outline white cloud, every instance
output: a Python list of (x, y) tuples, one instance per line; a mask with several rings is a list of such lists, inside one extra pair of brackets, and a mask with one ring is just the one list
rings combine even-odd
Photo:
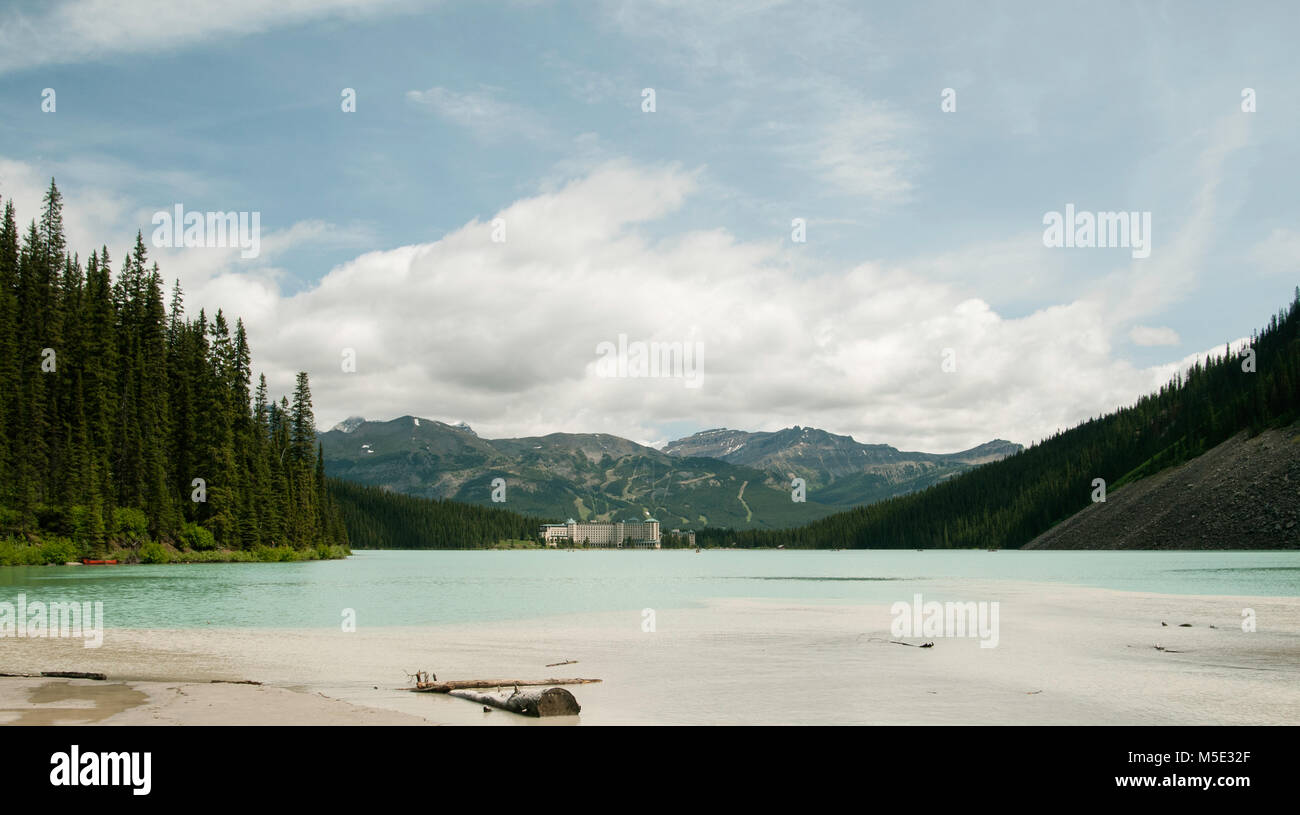
[(1145, 237), (1152, 249), (1150, 258), (1131, 260), (1106, 276), (1088, 296), (1104, 301), (1112, 320), (1134, 322), (1183, 300), (1195, 286), (1207, 251), (1214, 243), (1219, 222), (1227, 216), (1219, 200), (1220, 189), (1228, 175), (1228, 164), (1236, 153), (1249, 145), (1249, 130), (1241, 115), (1228, 115), (1215, 121), (1203, 138), (1203, 146), (1195, 158), (1196, 172), (1188, 173), (1185, 168), (1178, 168), (1190, 195), (1187, 214), (1179, 224), (1171, 211), (1161, 210), (1153, 213), (1151, 234)]
[(956, 250), (918, 256), (908, 264), (909, 269), (930, 279), (944, 282), (979, 295), (988, 301), (1006, 304), (1043, 303), (1067, 298), (1086, 289), (1088, 280), (1069, 274), (1066, 265), (1067, 254), (1043, 246), (1040, 231), (1022, 233), (1006, 239), (992, 239)]
[(1162, 383), (1170, 380), (1176, 375), (1184, 375), (1195, 365), (1205, 366), (1208, 361), (1220, 359), (1225, 355), (1225, 351), (1229, 349), (1234, 353), (1240, 352), (1251, 344), (1251, 338), (1243, 337), (1228, 342), (1224, 345), (1218, 345), (1212, 348), (1190, 354), (1177, 361), (1158, 366), (1152, 369), (1158, 376)]
[[(319, 423), (326, 428), (350, 414), (384, 419), (405, 413), (466, 420), (487, 437), (557, 432), (607, 432), (634, 439), (660, 439), (669, 424), (769, 429), (800, 424), (919, 450), (957, 450), (997, 436), (1027, 443), (1131, 401), (1161, 385), (1184, 362), (1139, 369), (1117, 355), (1115, 343), (1133, 323), (1121, 324), (1101, 297), (1081, 297), (1010, 320), (942, 271), (955, 260), (927, 258), (888, 267), (868, 261), (846, 269), (808, 269), (804, 254), (783, 249), (780, 242), (742, 242), (724, 230), (703, 228), (652, 241), (643, 228), (678, 211), (698, 188), (700, 174), (674, 165), (646, 167), (616, 161), (552, 190), (514, 202), (495, 215), (507, 221), (507, 242), (493, 243), (491, 225), (475, 220), (431, 243), (370, 252), (330, 270), (314, 287), (289, 295), (280, 288), (274, 255), (327, 239), (334, 228), (310, 222), (265, 236), (259, 264), (239, 263), (237, 250), (167, 250), (154, 252), (168, 280), (180, 276), (190, 310), (223, 308), (248, 326), (256, 368), (267, 373), (273, 392), (290, 389), (294, 370), (311, 372)], [(632, 340), (704, 342), (703, 386), (692, 390), (676, 379), (602, 379), (595, 374), (596, 345), (624, 334)], [(357, 373), (344, 373), (339, 362), (346, 348), (356, 352)], [(956, 372), (941, 370), (945, 348), (956, 352)], [(67, 211), (83, 212), (81, 199), (73, 193)], [(988, 250), (1018, 256), (1003, 242)], [(106, 206), (83, 208), (100, 219)]]
[[(77, 190), (69, 201), (69, 190), (60, 188), (65, 199), (64, 212), (65, 231), (69, 247), (83, 257), (106, 242), (112, 248), (117, 248), (111, 236), (123, 236), (128, 229), (134, 239), (134, 228), (129, 228), (125, 216), (131, 207), (125, 199), (98, 186), (91, 186)], [(24, 231), (29, 221), (39, 218), (45, 194), (50, 184), (50, 176), (26, 163), (0, 157), (0, 197), (14, 202), (20, 232)], [(119, 240), (122, 246), (126, 245), (125, 240)]]
[(840, 2), (820, 5), (816, 10), (788, 0), (704, 3), (663, 0), (649, 3), (606, 3), (604, 9), (612, 25), (624, 36), (645, 40), (683, 74), (642, 75), (641, 80), (659, 91), (659, 115), (677, 116), (676, 123), (707, 140), (731, 140), (739, 124), (757, 134), (736, 145), (738, 149), (770, 150), (783, 164), (817, 182), (818, 191), (842, 192), (873, 206), (903, 201), (913, 192), (913, 177), (922, 170), (923, 136), (919, 121), (901, 106), (885, 102), (869, 80), (889, 64), (893, 44), (874, 31), (860, 4)]
[(429, 108), (442, 118), (470, 130), (481, 139), (494, 141), (521, 136), (530, 139), (546, 138), (550, 131), (543, 122), (529, 110), (502, 100), (500, 89), (484, 88), (474, 91), (460, 92), (437, 86), (424, 91), (410, 90), (406, 95), (410, 101)]
[(1134, 344), (1145, 347), (1156, 346), (1171, 346), (1179, 344), (1180, 340), (1179, 335), (1173, 329), (1166, 327), (1139, 326), (1134, 327), (1129, 333), (1129, 338)]
[[(283, 388), (296, 368), (310, 369), (322, 427), (355, 413), (382, 419), (405, 413), (466, 420), (487, 436), (538, 434), (557, 431), (611, 432), (628, 438), (660, 439), (660, 425), (672, 422), (763, 429), (802, 424), (918, 449), (955, 450), (998, 436), (1028, 441), (1128, 402), (1162, 383), (1167, 368), (1138, 369), (1115, 355), (1110, 338), (1116, 329), (1098, 304), (1082, 301), (1042, 309), (1021, 319), (1004, 319), (985, 302), (909, 269), (865, 263), (851, 269), (807, 275), (776, 243), (743, 243), (721, 230), (698, 230), (654, 243), (639, 228), (676, 210), (696, 186), (695, 175), (674, 166), (650, 169), (613, 163), (558, 190), (518, 201), (497, 214), (508, 222), (507, 243), (494, 244), (489, 225), (474, 221), (433, 243), (368, 253), (327, 273), (316, 288), (285, 298), (242, 278), (213, 277), (200, 294), (241, 300), (258, 362)], [(622, 335), (642, 341), (702, 341), (705, 345), (702, 388), (688, 390), (681, 380), (603, 379), (595, 375), (596, 344)], [(344, 347), (356, 351), (357, 373), (342, 373), (339, 363)], [(957, 351), (957, 372), (943, 373), (940, 365), (944, 348)]]
[(5, 24), (0, 30), (0, 74), (51, 64), (64, 64), (99, 59), (117, 54), (146, 53), (189, 45), (222, 36), (247, 35), (327, 17), (355, 16), (416, 6), (418, 0), (224, 0), (220, 3), (184, 3), (173, 0), (134, 0), (128, 4), (109, 0), (66, 0), (43, 5), (38, 13), (30, 14), (14, 8), (5, 9)]
[(907, 136), (915, 129), (908, 117), (890, 110), (882, 104), (846, 100), (837, 106), (838, 114), (822, 127), (812, 162), (822, 178), (845, 192), (878, 201), (902, 199), (913, 187), (907, 175), (908, 167), (915, 167), (915, 156), (905, 145)]

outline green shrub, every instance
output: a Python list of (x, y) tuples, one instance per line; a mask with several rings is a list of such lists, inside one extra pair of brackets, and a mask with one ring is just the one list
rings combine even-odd
[(39, 562), (46, 564), (60, 564), (80, 560), (80, 555), (77, 547), (70, 539), (57, 537), (46, 540), (37, 547), (40, 551)]
[(162, 563), (167, 563), (172, 560), (171, 555), (165, 547), (156, 542), (151, 541), (144, 544), (140, 547), (138, 555), (141, 563), (155, 564)]
[(183, 527), (179, 536), (180, 541), (185, 548), (197, 551), (208, 551), (217, 549), (217, 543), (211, 531), (195, 523), (187, 522)]
[(298, 553), (293, 550), (288, 546), (259, 546), (253, 552), (262, 563), (286, 563), (292, 560), (298, 560)]
[(171, 552), (172, 563), (215, 563), (238, 562), (256, 562), (256, 559), (251, 552), (243, 551), (216, 550), (208, 551)]
[(116, 508), (113, 513), (113, 525), (115, 533), (127, 540), (140, 540), (146, 538), (148, 531), (148, 519), (143, 511), (135, 508)]
[(259, 545), (252, 550), (252, 554), (258, 562), (292, 562), (312, 559), (315, 551), (311, 549), (297, 550), (291, 547), (285, 546), (268, 547)]
[(41, 559), (42, 550), (40, 546), (31, 544), (23, 538), (7, 538), (0, 541), (0, 565), (9, 566), (38, 565), (45, 562)]

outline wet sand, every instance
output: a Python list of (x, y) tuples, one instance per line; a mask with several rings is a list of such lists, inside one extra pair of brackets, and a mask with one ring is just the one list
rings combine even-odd
[(0, 677), (0, 725), (374, 725), (425, 725), (433, 723), (418, 716), (352, 704), (320, 695), (274, 687), (188, 682), (133, 682)]
[[(66, 640), (11, 640), (0, 643), (0, 672), (105, 671), (119, 690), (106, 690), (89, 721), (106, 724), (304, 723), (597, 724), (1300, 724), (1300, 599), (1156, 595), (1064, 586), (964, 580), (946, 588), (956, 596), (1000, 601), (1000, 642), (996, 648), (980, 648), (978, 639), (936, 638), (932, 649), (893, 645), (889, 606), (842, 606), (747, 600), (716, 600), (701, 607), (657, 610), (654, 632), (644, 631), (641, 611), (545, 617), (524, 622), (369, 628), (350, 633), (325, 629), (108, 630), (99, 650)], [(439, 679), (579, 676), (601, 678), (604, 683), (571, 688), (584, 708), (581, 717), (534, 720), (440, 695), (404, 692), (416, 669), (436, 672)], [(21, 695), (65, 680), (0, 680), (0, 717), (23, 719), (44, 702)], [(205, 684), (213, 678), (262, 680), (264, 687)], [(1243, 608), (1253, 608), (1259, 625), (1253, 634), (1241, 630)], [(577, 664), (545, 667), (570, 658)]]

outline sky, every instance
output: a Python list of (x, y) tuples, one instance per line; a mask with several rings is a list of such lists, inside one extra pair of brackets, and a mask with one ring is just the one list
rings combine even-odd
[[(714, 426), (763, 431), (803, 425), (908, 449), (947, 453), (998, 438), (1029, 444), (1154, 391), (1192, 360), (1244, 339), (1291, 299), (1300, 280), (1298, 7), (1288, 3), (1043, 3), (417, 2), (413, 0), (231, 0), (218, 4), (61, 0), (4, 4), (0, 29), (0, 198), (15, 200), (21, 225), (36, 216), (51, 176), (65, 195), (69, 246), (83, 256), (103, 244), (118, 262), (141, 230), (167, 281), (179, 280), (189, 312), (221, 310), (247, 324), (255, 363), (277, 394), (290, 392), (294, 371), (309, 371), (321, 428), (353, 415), (465, 421), (486, 438), (600, 431), (655, 445)], [(257, 256), (230, 247), (168, 247), (155, 238), (155, 213), (257, 212), (261, 231)], [(1130, 247), (1045, 246), (1045, 217), (1074, 212), (1132, 212), (1150, 217), (1149, 256)], [(601, 350), (679, 343), (699, 352), (679, 376), (611, 376)]]

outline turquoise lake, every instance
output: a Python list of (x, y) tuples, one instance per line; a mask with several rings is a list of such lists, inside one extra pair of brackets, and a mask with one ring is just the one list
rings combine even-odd
[(352, 609), (367, 625), (398, 626), (529, 619), (550, 615), (630, 609), (691, 607), (714, 598), (788, 599), (816, 603), (880, 603), (909, 598), (916, 590), (940, 600), (964, 579), (1068, 584), (1125, 591), (1185, 595), (1300, 596), (1300, 552), (1068, 552), (867, 550), (863, 551), (672, 551), (364, 551), (344, 561), (273, 564), (231, 564), (0, 568), (0, 602), (26, 597), (27, 602), (103, 601), (106, 627), (117, 628), (264, 627), (304, 628), (338, 627), (342, 609)]

